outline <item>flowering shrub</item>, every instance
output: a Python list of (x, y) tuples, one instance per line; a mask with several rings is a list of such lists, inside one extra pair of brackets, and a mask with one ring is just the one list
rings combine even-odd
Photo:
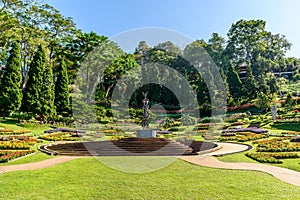
[(0, 151), (0, 163), (7, 162), (10, 160), (20, 157), (36, 152), (32, 150), (24, 150), (22, 151)]

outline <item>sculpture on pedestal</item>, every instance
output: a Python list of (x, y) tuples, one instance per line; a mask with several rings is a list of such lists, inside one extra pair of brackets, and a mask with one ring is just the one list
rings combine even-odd
[(149, 100), (147, 98), (147, 93), (143, 93), (144, 98), (143, 101), (143, 105), (142, 110), (143, 108), (143, 114), (142, 125), (143, 129), (148, 128), (149, 128), (150, 121), (149, 108)]

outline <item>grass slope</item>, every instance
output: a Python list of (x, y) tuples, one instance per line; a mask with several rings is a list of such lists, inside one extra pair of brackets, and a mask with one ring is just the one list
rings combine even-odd
[(211, 199), (297, 199), (300, 195), (300, 188), (283, 182), (263, 173), (257, 172), (211, 169), (190, 164), (180, 160), (161, 170), (150, 173), (142, 174), (133, 174), (125, 173), (108, 168), (93, 158), (85, 158), (72, 161), (53, 167), (45, 169), (32, 171), (23, 171), (0, 174), (0, 198), (3, 199), (92, 199)]

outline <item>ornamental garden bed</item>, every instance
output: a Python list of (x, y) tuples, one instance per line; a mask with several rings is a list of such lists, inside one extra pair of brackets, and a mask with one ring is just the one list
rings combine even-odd
[(7, 129), (1, 129), (0, 131), (0, 135), (17, 135), (30, 134), (31, 132), (32, 131), (25, 130), (21, 130), (15, 131)]
[(30, 150), (14, 151), (9, 150), (3, 151), (4, 150), (0, 151), (0, 163), (8, 162), (9, 161), (20, 157), (34, 153), (36, 151)]
[(246, 156), (255, 160), (259, 162), (266, 163), (272, 163), (279, 164), (284, 163), (279, 159), (289, 159), (300, 158), (300, 154), (298, 153), (284, 152), (286, 153), (266, 153), (256, 152), (254, 153), (246, 153)]
[(268, 133), (269, 131), (265, 129), (262, 129), (253, 127), (250, 127), (246, 128), (239, 128), (233, 129), (223, 130), (222, 133), (235, 132), (233, 133), (242, 132), (250, 132), (259, 134), (264, 133)]
[(257, 144), (256, 151), (259, 152), (291, 152), (300, 151), (300, 144), (298, 143), (293, 143), (289, 141), (283, 140), (273, 139), (268, 140), (256, 141), (255, 144)]
[(55, 133), (47, 134), (39, 136), (39, 139), (41, 139), (49, 141), (79, 141), (80, 139), (77, 134), (75, 134), (72, 132), (57, 132), (59, 133)]
[(257, 134), (250, 132), (235, 132), (237, 133), (231, 132), (223, 132), (219, 140), (222, 141), (233, 141), (244, 142), (256, 140), (266, 138), (268, 138), (268, 135), (264, 134)]

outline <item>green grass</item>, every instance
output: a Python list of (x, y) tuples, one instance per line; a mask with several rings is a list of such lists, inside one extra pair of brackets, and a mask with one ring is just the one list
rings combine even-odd
[(285, 123), (283, 124), (274, 124), (270, 125), (272, 128), (281, 130), (286, 131), (284, 130), (293, 131), (299, 131), (300, 133), (300, 123)]
[[(223, 162), (241, 162), (256, 163), (260, 163), (256, 161), (245, 156), (246, 152), (245, 153), (241, 153), (235, 154), (226, 155), (218, 157), (217, 156), (218, 160), (219, 160)], [(300, 159), (282, 159), (280, 160), (284, 162), (281, 164), (276, 164), (264, 163), (262, 164), (267, 164), (272, 166), (276, 166), (286, 168), (293, 170), (298, 171), (300, 172)]]
[(8, 119), (0, 119), (0, 127), (7, 128), (5, 129), (20, 130), (30, 130), (32, 133), (32, 135), (38, 135), (43, 134), (44, 131), (48, 129), (51, 129), (50, 125), (32, 125), (28, 124), (22, 125), (23, 124), (18, 124), (18, 121), (14, 119), (6, 118)]
[(190, 164), (180, 160), (161, 170), (149, 173), (135, 174), (125, 173), (108, 168), (93, 158), (85, 158), (72, 161), (50, 168), (40, 170), (11, 172), (0, 175), (0, 198), (5, 199), (115, 199), (211, 199), (297, 199), (300, 195), (300, 188), (283, 182), (265, 173), (245, 171), (227, 170), (211, 169)]

